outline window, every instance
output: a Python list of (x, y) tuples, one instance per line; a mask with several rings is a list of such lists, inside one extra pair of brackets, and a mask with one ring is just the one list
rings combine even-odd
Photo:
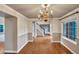
[(63, 26), (63, 32), (64, 34), (62, 35), (66, 36), (66, 23), (64, 23)]
[(75, 41), (76, 37), (76, 21), (71, 21), (73, 22), (68, 22), (63, 24), (63, 32), (64, 34), (63, 35), (68, 38), (74, 41)]
[(0, 32), (3, 32), (3, 25), (0, 25)]

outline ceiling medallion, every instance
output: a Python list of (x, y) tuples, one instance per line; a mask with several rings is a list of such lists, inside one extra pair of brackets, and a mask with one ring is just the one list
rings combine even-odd
[(52, 9), (52, 7), (51, 9), (49, 4), (43, 4), (41, 9), (40, 10), (38, 17), (39, 19), (44, 21), (47, 22), (49, 18), (50, 14), (51, 16), (53, 12)]

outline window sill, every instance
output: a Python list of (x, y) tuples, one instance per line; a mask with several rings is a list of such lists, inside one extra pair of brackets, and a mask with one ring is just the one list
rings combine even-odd
[(72, 43), (76, 45), (77, 44), (76, 41), (74, 41), (68, 38), (63, 36), (63, 38)]

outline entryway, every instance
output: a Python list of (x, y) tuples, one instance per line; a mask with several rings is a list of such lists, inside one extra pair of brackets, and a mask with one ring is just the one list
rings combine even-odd
[(1, 54), (11, 52), (13, 52), (13, 50), (17, 51), (17, 18), (4, 12), (0, 12), (0, 52)]

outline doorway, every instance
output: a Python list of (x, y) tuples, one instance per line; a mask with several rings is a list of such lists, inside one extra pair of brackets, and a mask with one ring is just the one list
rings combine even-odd
[(11, 52), (14, 50), (17, 50), (17, 18), (13, 16), (3, 12), (0, 12), (0, 52), (1, 54)]

